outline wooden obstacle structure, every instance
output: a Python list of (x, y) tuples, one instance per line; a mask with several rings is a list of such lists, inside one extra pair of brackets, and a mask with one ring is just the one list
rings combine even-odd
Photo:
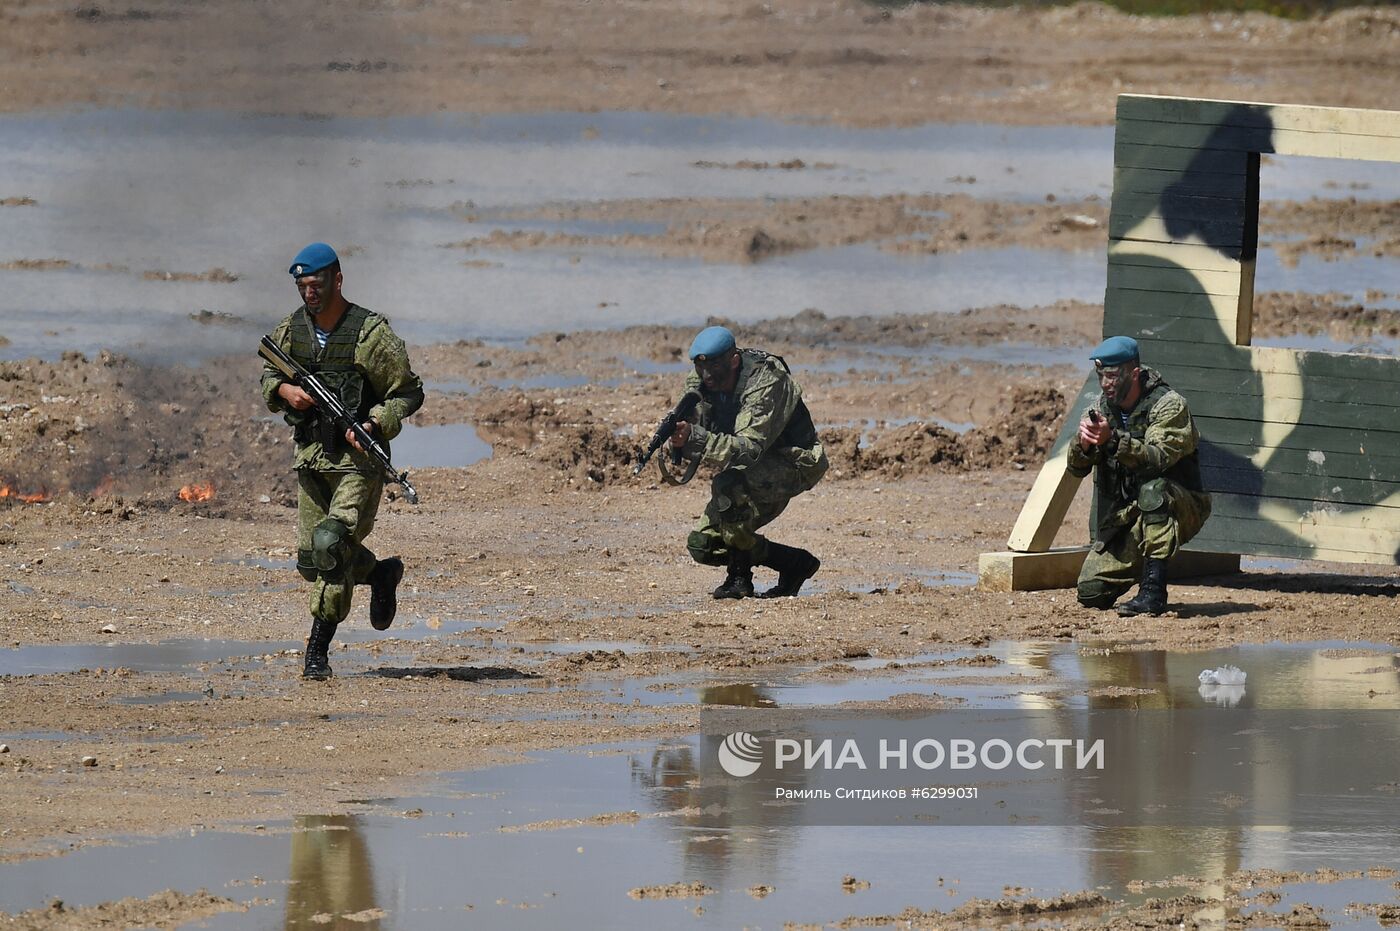
[[(1237, 571), (1239, 554), (1391, 564), (1400, 563), (1400, 358), (1251, 346), (1261, 155), (1293, 155), (1400, 162), (1400, 112), (1125, 95), (1118, 98), (1103, 334), (1132, 336), (1140, 342), (1142, 360), (1187, 398), (1200, 433), (1203, 480), (1213, 497), (1213, 516), (1181, 556), (1177, 573)], [(981, 585), (1001, 590), (1073, 586), (1086, 548), (1050, 549), (1080, 482), (1066, 471), (1066, 456), (1080, 420), (1100, 389), (1090, 376), (1074, 403), (1008, 540), (1008, 552), (982, 555)]]

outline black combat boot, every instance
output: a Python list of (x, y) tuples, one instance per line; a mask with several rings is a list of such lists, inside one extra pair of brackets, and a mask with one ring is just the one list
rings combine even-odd
[(1117, 613), (1123, 617), (1136, 616), (1146, 614), (1156, 616), (1163, 614), (1167, 608), (1166, 560), (1149, 558), (1144, 561), (1142, 578), (1137, 593), (1133, 599), (1117, 607)]
[(760, 597), (767, 598), (788, 597), (797, 595), (804, 582), (816, 574), (821, 564), (819, 558), (805, 550), (769, 541), (767, 557), (762, 564), (779, 572), (778, 584), (763, 593)]
[(328, 659), (329, 646), (334, 635), (337, 625), (320, 619), (314, 619), (307, 642), (304, 669), (302, 675), (304, 679), (321, 681), (329, 679), (333, 674)]
[(740, 599), (755, 596), (752, 578), (752, 565), (749, 552), (732, 548), (731, 547), (726, 578), (712, 593), (714, 599)]
[(404, 575), (404, 566), (402, 560), (397, 557), (391, 557), (377, 562), (368, 579), (371, 586), (370, 621), (374, 629), (382, 631), (389, 628), (396, 614), (396, 590)]

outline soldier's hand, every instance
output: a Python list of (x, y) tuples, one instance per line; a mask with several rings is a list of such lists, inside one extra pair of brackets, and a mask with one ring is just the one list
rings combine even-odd
[(1086, 449), (1102, 445), (1108, 442), (1112, 434), (1112, 427), (1107, 422), (1094, 423), (1086, 418), (1080, 422), (1078, 436), (1081, 446)]
[(290, 407), (298, 411), (306, 411), (315, 405), (314, 399), (300, 387), (288, 382), (283, 382), (278, 386), (277, 394)]
[[(347, 442), (357, 450), (365, 452), (364, 448), (360, 444), (353, 430), (346, 429), (345, 437)], [(372, 421), (366, 421), (361, 424), (362, 428), (373, 437), (376, 426)]]
[(670, 439), (670, 445), (679, 449), (684, 448), (690, 437), (691, 433), (691, 425), (685, 421), (679, 421), (676, 425), (673, 433)]

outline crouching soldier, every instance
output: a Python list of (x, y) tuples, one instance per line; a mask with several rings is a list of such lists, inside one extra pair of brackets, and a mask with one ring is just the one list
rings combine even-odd
[(753, 566), (764, 566), (778, 571), (778, 583), (760, 596), (767, 598), (797, 595), (803, 583), (817, 572), (821, 563), (810, 551), (770, 541), (756, 531), (779, 516), (793, 497), (813, 487), (827, 471), (829, 463), (799, 388), (782, 359), (759, 350), (737, 348), (732, 332), (716, 325), (699, 332), (688, 351), (696, 370), (687, 377), (686, 390), (699, 390), (703, 401), (697, 406), (696, 423), (678, 422), (670, 442), (688, 458), (721, 468), (712, 483), (711, 498), (696, 529), (689, 534), (687, 545), (690, 555), (701, 564), (726, 567), (726, 579), (712, 592), (715, 599), (736, 599), (754, 596)]
[(1197, 452), (1199, 437), (1184, 398), (1168, 386), (1159, 373), (1140, 364), (1138, 343), (1127, 336), (1107, 338), (1091, 355), (1103, 391), (1080, 427), (1068, 454), (1068, 472), (1081, 478), (1095, 471), (1098, 525), (1078, 582), (1078, 601), (1088, 607), (1106, 609), (1138, 581), (1137, 596), (1116, 609), (1121, 616), (1161, 615), (1167, 607), (1166, 561), (1198, 533), (1211, 513), (1211, 497), (1203, 490)]
[[(320, 417), (311, 397), (270, 364), (265, 366), (261, 381), (263, 397), (270, 410), (282, 413), (295, 430), (299, 500), (298, 571), (313, 584), (310, 600), (311, 625), (302, 677), (324, 681), (332, 675), (327, 653), (336, 628), (350, 613), (354, 585), (371, 585), (370, 621), (376, 630), (388, 629), (396, 613), (396, 591), (405, 569), (397, 556), (379, 561), (363, 542), (373, 528), (383, 489), (383, 472), (364, 454), (353, 433), (336, 428), (330, 417)], [(343, 276), (337, 254), (325, 243), (312, 243), (296, 255), (290, 269), (303, 302), (272, 334), (272, 340), (305, 368), (319, 376), (376, 440), (387, 442), (400, 432), (403, 420), (423, 405), (423, 383), (411, 368), (405, 346), (385, 318), (347, 301), (342, 293)]]

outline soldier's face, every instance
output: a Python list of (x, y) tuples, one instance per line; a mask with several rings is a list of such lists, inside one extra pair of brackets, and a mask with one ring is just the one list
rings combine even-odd
[(312, 314), (317, 314), (333, 296), (339, 283), (339, 273), (326, 268), (317, 274), (301, 276), (296, 279), (296, 286), (303, 301)]
[(1113, 366), (1095, 365), (1096, 373), (1104, 396), (1120, 406), (1129, 398), (1141, 370), (1137, 364), (1131, 362)]
[(732, 351), (724, 356), (715, 359), (695, 360), (696, 371), (706, 391), (715, 391), (726, 393), (733, 390), (736, 381), (739, 364), (738, 352)]

